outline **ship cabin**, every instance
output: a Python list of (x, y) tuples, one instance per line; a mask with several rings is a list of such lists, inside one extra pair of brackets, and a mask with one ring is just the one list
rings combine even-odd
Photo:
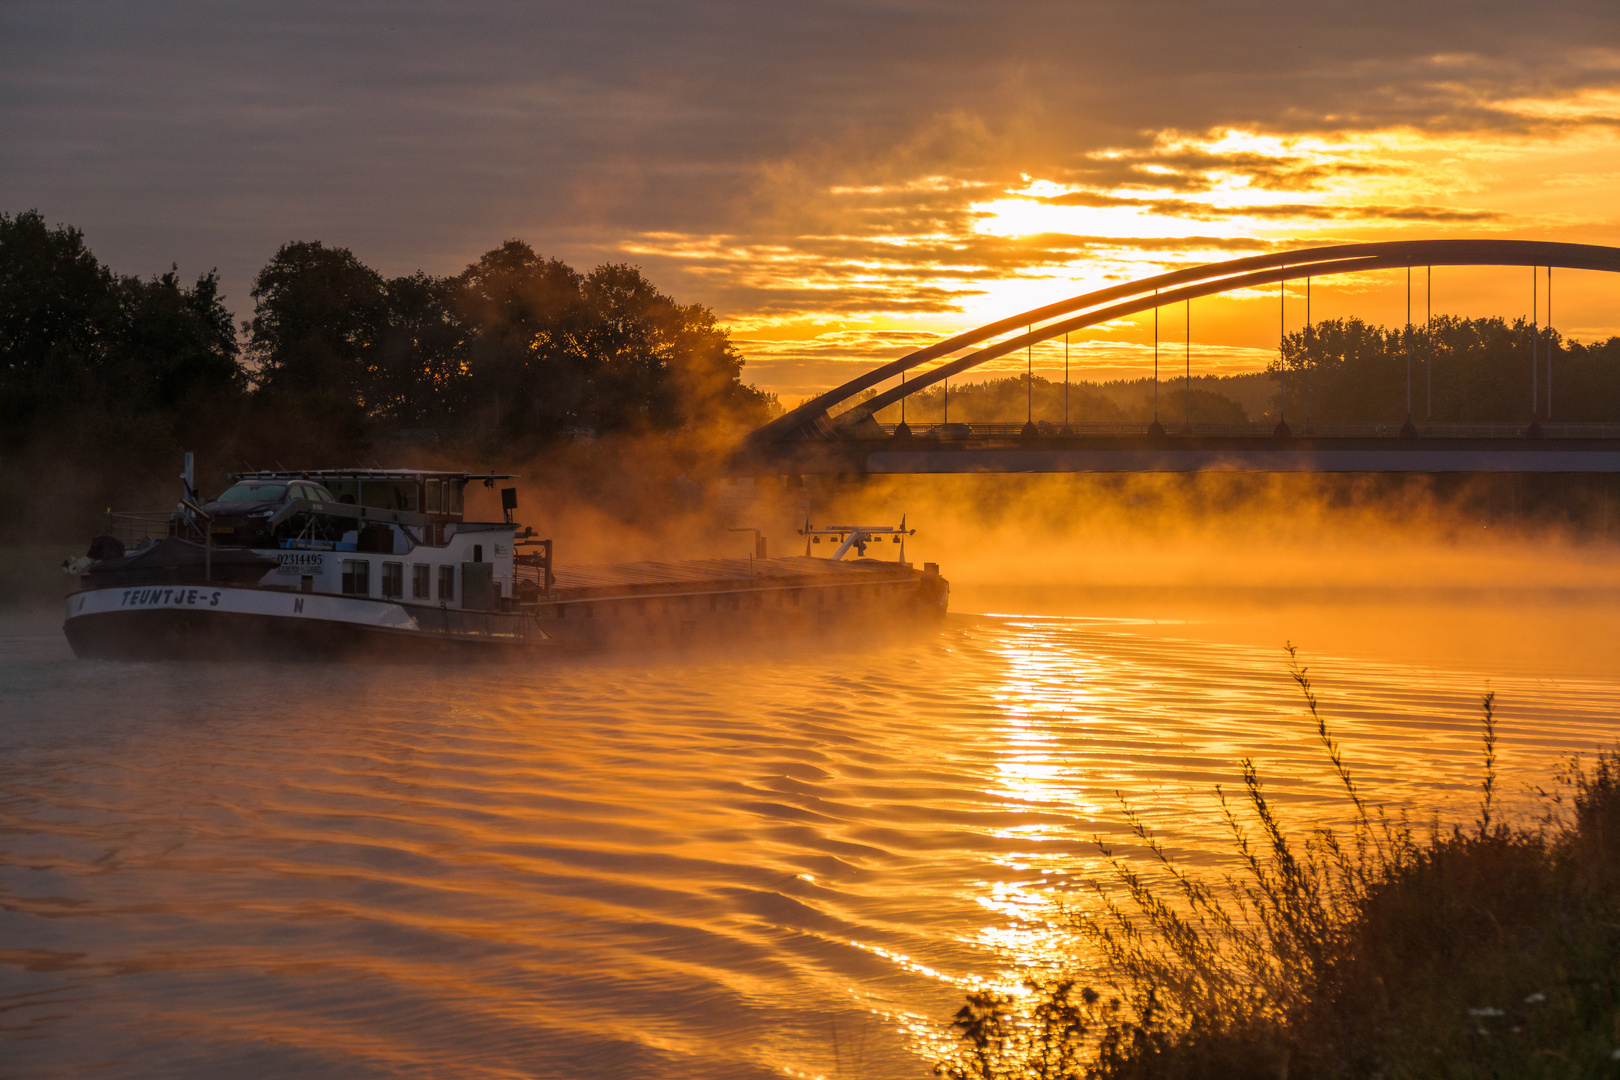
[[(514, 474), (410, 470), (351, 469), (347, 470), (256, 471), (231, 474), (232, 488), (202, 506), (213, 546), (240, 545), (274, 558), (278, 564), (259, 583), (270, 588), (389, 600), (415, 605), (489, 611), (517, 609), (518, 603), (515, 557), (539, 563), (537, 556), (516, 554), (532, 531), (520, 538), (510, 516), (516, 504), (514, 488), (502, 489), (504, 522), (466, 522), (465, 488), (476, 481), (490, 487)], [(545, 541), (545, 570), (549, 572), (549, 543)]]

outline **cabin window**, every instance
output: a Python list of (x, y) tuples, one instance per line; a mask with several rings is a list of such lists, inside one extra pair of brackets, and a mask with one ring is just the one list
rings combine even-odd
[(451, 566), (440, 566), (438, 580), (438, 600), (442, 602), (453, 602), (455, 598), (455, 568)]
[(363, 506), (395, 511), (416, 511), (417, 484), (413, 481), (365, 479), (359, 485), (358, 503)]
[(483, 545), (474, 544), (473, 547), (473, 556), (472, 561), (475, 563), (481, 563), (483, 560)]
[(369, 560), (343, 560), (341, 566), (341, 590), (344, 595), (369, 596)]
[(412, 598), (426, 600), (430, 598), (431, 567), (427, 564), (414, 564), (412, 568)]
[(389, 598), (403, 598), (404, 568), (402, 563), (394, 562), (384, 562), (382, 566), (382, 596)]

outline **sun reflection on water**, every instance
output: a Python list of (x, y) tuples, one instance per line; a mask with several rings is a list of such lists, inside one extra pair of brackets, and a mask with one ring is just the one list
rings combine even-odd
[[(154, 1075), (221, 1075), (252, 1051), (277, 1066), (316, 1057), (327, 1075), (362, 1072), (369, 1061), (424, 1075), (464, 1075), (469, 1031), (477, 1037), (479, 1075), (593, 1075), (902, 1077), (925, 1071), (949, 1038), (942, 1026), (972, 988), (1016, 989), (1024, 972), (1068, 964), (1095, 975), (1052, 905), (1087, 905), (1107, 866), (1092, 837), (1134, 860), (1116, 792), (1141, 813), (1181, 862), (1219, 868), (1225, 855), (1213, 785), (1234, 780), (1239, 756), (1254, 755), (1289, 822), (1329, 819), (1343, 809), (1276, 650), (1192, 638), (1196, 625), (1152, 628), (1129, 620), (957, 616), (933, 635), (831, 654), (615, 660), (538, 671), (458, 672), (456, 679), (329, 668), (301, 672), (306, 697), (288, 700), (284, 669), (77, 665), (69, 658), (0, 660), (0, 688), (12, 710), (0, 731), (1, 933), (38, 946), (0, 957), (21, 987), (14, 1013), (37, 1026), (24, 1052), (55, 1067), (122, 1056)], [(1327, 657), (1313, 661), (1320, 692), (1354, 769), (1390, 804), (1467, 809), (1477, 793), (1476, 676)], [(1502, 711), (1502, 775), (1544, 780), (1549, 761), (1611, 737), (1620, 688), (1605, 681), (1496, 676)], [(155, 1063), (179, 1031), (187, 1061)]]

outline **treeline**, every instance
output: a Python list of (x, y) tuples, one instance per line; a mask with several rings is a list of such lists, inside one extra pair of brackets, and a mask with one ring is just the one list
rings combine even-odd
[[(1156, 415), (1168, 426), (1190, 419), (1195, 423), (1275, 422), (1286, 391), (1286, 417), (1329, 421), (1401, 423), (1407, 417), (1408, 385), (1414, 421), (1506, 423), (1528, 422), (1531, 417), (1531, 327), (1524, 319), (1435, 317), (1430, 326), (1405, 329), (1371, 325), (1357, 318), (1322, 321), (1286, 337), (1281, 356), (1263, 373), (1194, 377), (1190, 391), (1186, 379), (1172, 375), (1159, 379), (1156, 398), (1152, 379), (1070, 382), (1018, 375), (952, 384), (949, 390), (949, 420), (966, 423), (1061, 422), (1066, 412), (1071, 423), (1147, 422)], [(1540, 326), (1536, 343), (1537, 417), (1547, 421), (1550, 377), (1553, 422), (1620, 423), (1620, 336), (1591, 344), (1566, 339), (1554, 329)], [(938, 384), (907, 399), (905, 417), (912, 426), (940, 423), (946, 414), (944, 387)], [(898, 423), (902, 410), (894, 404), (875, 415), (881, 423)]]
[[(1357, 318), (1322, 321), (1286, 337), (1281, 358), (1269, 367), (1275, 375), (1286, 370), (1287, 415), (1305, 416), (1308, 391), (1310, 417), (1330, 421), (1402, 421), (1407, 416), (1408, 384), (1411, 389), (1411, 414), (1417, 421), (1431, 415), (1436, 422), (1517, 422), (1531, 419), (1532, 367), (1532, 327), (1522, 318), (1510, 323), (1499, 317), (1474, 319), (1436, 315), (1430, 327), (1392, 328), (1370, 325)], [(1540, 326), (1536, 343), (1538, 416), (1546, 420), (1550, 355), (1553, 421), (1620, 423), (1620, 336), (1590, 345), (1565, 339), (1554, 329)]]
[(311, 242), (287, 243), (259, 274), (252, 289), (257, 313), (246, 326), (253, 383), (263, 393), (320, 399), (395, 426), (477, 427), (508, 440), (548, 437), (573, 428), (596, 431), (667, 430), (696, 424), (763, 423), (774, 400), (739, 379), (744, 362), (707, 307), (680, 304), (659, 291), (633, 266), (607, 263), (584, 275), (514, 239), (486, 253), (457, 276), (439, 278), (420, 273), (388, 280), (345, 250)]
[(413, 428), (478, 438), (511, 451), (573, 431), (668, 431), (701, 425), (754, 424), (767, 419), (775, 400), (741, 381), (742, 358), (706, 307), (676, 303), (629, 265), (603, 265), (585, 275), (514, 240), (491, 250), (458, 275), (385, 277), (345, 250), (313, 242), (286, 243), (259, 273), (253, 287), (254, 315), (238, 329), (212, 271), (187, 284), (174, 271), (151, 279), (120, 275), (98, 262), (75, 227), (48, 227), (38, 212), (0, 216), (0, 452), (14, 453), (43, 442), (70, 453), (76, 445), (127, 455), (133, 442), (158, 443), (164, 457), (180, 446), (235, 457), (322, 455), (335, 463), (364, 451), (374, 436)]
[[(1020, 423), (1028, 420), (1060, 425), (1066, 417), (1070, 424), (1116, 423), (1149, 420), (1155, 415), (1152, 380), (1135, 380), (1105, 384), (1075, 381), (1066, 385), (1043, 376), (1016, 375), (951, 385), (948, 389), (940, 383), (909, 397), (903, 415), (909, 427), (920, 428), (948, 420), (954, 423)], [(1185, 419), (1189, 411), (1194, 423), (1242, 423), (1249, 418), (1243, 406), (1224, 394), (1194, 384), (1189, 397), (1183, 381), (1165, 379), (1159, 383), (1159, 413), (1166, 423)], [(902, 414), (898, 403), (879, 411), (874, 417), (881, 423), (899, 423)], [(864, 396), (876, 396), (876, 389)]]

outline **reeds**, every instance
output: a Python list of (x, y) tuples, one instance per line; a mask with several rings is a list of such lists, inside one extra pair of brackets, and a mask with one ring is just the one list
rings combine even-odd
[(1277, 818), (1252, 760), (1241, 761), (1243, 797), (1235, 800), (1216, 788), (1240, 870), (1208, 880), (1178, 866), (1135, 810), (1122, 807), (1131, 831), (1151, 857), (1147, 866), (1125, 860), (1097, 841), (1111, 869), (1110, 880), (1092, 882), (1092, 904), (1062, 908), (1062, 917), (1101, 961), (1098, 992), (1073, 976), (1031, 976), (1022, 995), (973, 994), (954, 1021), (961, 1050), (935, 1069), (950, 1080), (1203, 1077), (1572, 1077), (1620, 1075), (1620, 757), (1601, 751), (1590, 773), (1576, 757), (1560, 772), (1551, 810), (1537, 828), (1515, 828), (1496, 820), (1495, 695), (1481, 700), (1483, 777), (1476, 821), (1416, 838), (1406, 818), (1369, 804), (1321, 713), (1306, 670), (1290, 645), (1287, 661), (1352, 814), (1344, 830), (1321, 826), (1292, 837)]

